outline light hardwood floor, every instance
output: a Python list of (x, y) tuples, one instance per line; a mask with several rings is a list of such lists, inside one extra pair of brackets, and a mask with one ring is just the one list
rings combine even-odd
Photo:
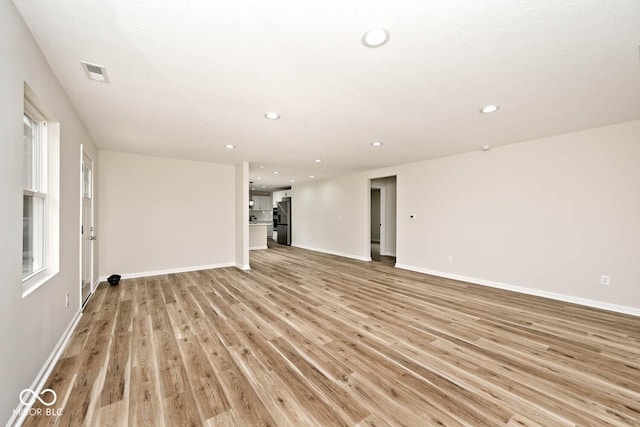
[(395, 269), (383, 263), (367, 263), (278, 245), (270, 250), (251, 252), (251, 272), (229, 268), (121, 281), (115, 288), (104, 283), (98, 288), (46, 386), (58, 392), (61, 417), (28, 417), (26, 425), (154, 426), (203, 425), (248, 426), (400, 426), (454, 425), (499, 426), (640, 425), (640, 318), (632, 317)]

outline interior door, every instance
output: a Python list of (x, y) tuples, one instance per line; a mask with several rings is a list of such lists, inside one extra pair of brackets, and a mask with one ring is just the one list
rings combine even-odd
[(93, 273), (93, 245), (95, 240), (93, 222), (93, 188), (92, 161), (87, 155), (83, 153), (82, 170), (82, 223), (81, 227), (82, 241), (81, 270), (82, 286), (81, 297), (83, 308), (86, 303), (92, 291)]

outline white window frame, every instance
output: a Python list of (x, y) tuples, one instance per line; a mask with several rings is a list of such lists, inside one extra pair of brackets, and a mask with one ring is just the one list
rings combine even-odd
[[(23, 188), (23, 195), (43, 200), (43, 209), (40, 227), (42, 231), (42, 241), (39, 249), (42, 253), (42, 266), (36, 270), (22, 276), (22, 296), (25, 297), (55, 276), (59, 271), (59, 143), (60, 127), (59, 123), (52, 121), (51, 116), (41, 105), (29, 87), (25, 83), (24, 115), (37, 124), (36, 147), (35, 160), (31, 162), (34, 169), (22, 172), (32, 174), (30, 188)], [(23, 167), (29, 167), (26, 163), (23, 158)], [(24, 246), (21, 254), (24, 257)], [(24, 271), (24, 258), (23, 262), (22, 271)], [(25, 229), (23, 221), (23, 234)]]
[(43, 116), (29, 101), (25, 100), (24, 114), (32, 123), (31, 149), (32, 153), (30, 157), (31, 164), (29, 165), (23, 163), (23, 167), (29, 168), (31, 185), (30, 188), (23, 188), (23, 196), (26, 196), (41, 200), (43, 205), (42, 217), (38, 219), (42, 224), (33, 224), (32, 229), (40, 229), (41, 239), (42, 241), (32, 247), (33, 252), (42, 252), (41, 256), (42, 265), (38, 268), (30, 272), (22, 278), (23, 283), (28, 281), (47, 269), (47, 231), (47, 213), (48, 209), (47, 186), (47, 125)]

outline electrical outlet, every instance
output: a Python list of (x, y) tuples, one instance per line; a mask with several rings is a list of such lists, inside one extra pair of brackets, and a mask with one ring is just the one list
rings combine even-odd
[(453, 262), (453, 255), (448, 255), (447, 260), (448, 258), (448, 262)]
[(66, 293), (65, 304), (66, 307), (70, 306), (69, 305), (70, 296), (69, 293)]
[(600, 281), (601, 285), (608, 286), (610, 285), (610, 276), (606, 275), (601, 275), (601, 279)]

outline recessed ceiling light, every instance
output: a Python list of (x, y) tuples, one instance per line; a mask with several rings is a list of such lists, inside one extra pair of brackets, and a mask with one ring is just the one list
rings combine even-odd
[(487, 105), (480, 110), (481, 113), (492, 113), (497, 111), (500, 107), (496, 105)]
[(279, 171), (274, 171), (273, 174), (279, 174)]
[(310, 175), (309, 178), (314, 178), (314, 175)]
[(491, 146), (489, 145), (485, 145), (481, 146), (481, 148), (483, 151), (487, 151), (491, 149)]
[(264, 165), (263, 167), (262, 165), (258, 168), (263, 169), (264, 169)]
[(274, 120), (276, 120), (280, 118), (280, 115), (274, 112), (269, 112), (264, 115), (267, 119)]
[(315, 159), (314, 162), (317, 163), (321, 163), (322, 161), (322, 159)]
[(362, 43), (367, 47), (373, 48), (381, 46), (386, 43), (389, 39), (390, 35), (387, 29), (381, 28), (373, 28), (364, 33), (361, 39)]
[(294, 180), (290, 180), (291, 183), (294, 183), (296, 181)]
[(375, 147), (378, 147), (383, 145), (384, 144), (380, 141), (375, 141), (370, 144), (371, 145)]
[(235, 146), (231, 144), (228, 144), (224, 145), (225, 148), (230, 149), (234, 149), (235, 147)]
[(266, 185), (263, 185), (262, 188), (267, 188)]
[(259, 176), (258, 175), (257, 179), (260, 180), (263, 178)]

